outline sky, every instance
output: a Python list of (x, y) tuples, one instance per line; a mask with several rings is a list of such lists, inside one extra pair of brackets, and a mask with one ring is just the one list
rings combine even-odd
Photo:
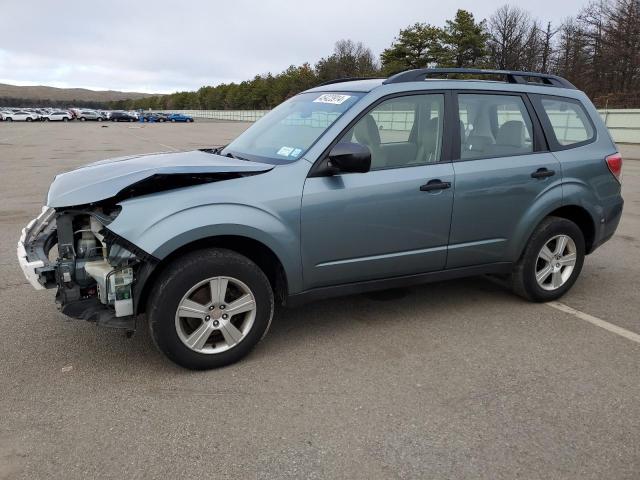
[[(278, 73), (289, 66), (316, 61), (332, 52), (335, 41), (345, 38), (363, 42), (377, 55), (391, 44), (400, 29), (417, 22), (424, 22), (442, 26), (460, 8), (470, 10), (477, 19), (488, 18), (505, 0), (464, 1), (420, 0), (330, 0), (315, 1), (255, 0), (196, 1), (184, 0), (110, 0), (104, 1), (82, 0), (0, 0), (0, 83), (163, 93), (185, 90), (195, 90), (202, 86), (249, 79), (266, 72)], [(535, 17), (558, 24), (566, 17), (575, 15), (587, 0), (537, 0), (533, 2), (509, 2), (529, 11)]]

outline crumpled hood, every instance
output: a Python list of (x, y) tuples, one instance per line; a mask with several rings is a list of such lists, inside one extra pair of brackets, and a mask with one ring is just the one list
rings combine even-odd
[(47, 206), (57, 208), (88, 204), (112, 198), (128, 187), (155, 176), (180, 175), (252, 173), (264, 172), (273, 169), (274, 165), (245, 161), (196, 150), (185, 152), (151, 154), (122, 157), (96, 162), (56, 176), (48, 192)]

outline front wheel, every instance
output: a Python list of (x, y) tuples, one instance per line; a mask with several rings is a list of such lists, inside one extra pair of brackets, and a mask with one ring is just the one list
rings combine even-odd
[(32, 118), (31, 117), (27, 117), (26, 120), (27, 122), (31, 122), (32, 120)]
[(262, 270), (251, 260), (233, 251), (224, 249), (207, 249), (193, 252), (181, 257), (165, 268), (156, 283), (147, 306), (151, 334), (158, 348), (174, 362), (186, 368), (198, 370), (210, 369), (225, 366), (235, 362), (247, 355), (266, 333), (270, 325), (274, 308), (274, 295), (268, 280)]
[(536, 229), (530, 239), (521, 258), (514, 269), (511, 279), (512, 288), (515, 293), (531, 301), (538, 302), (544, 302), (556, 300), (566, 293), (573, 285), (579, 276), (584, 262), (585, 252), (585, 243), (583, 233), (577, 225), (569, 220), (557, 217), (547, 217)]

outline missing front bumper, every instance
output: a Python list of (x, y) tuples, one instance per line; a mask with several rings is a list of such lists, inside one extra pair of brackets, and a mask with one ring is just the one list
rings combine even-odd
[(56, 286), (54, 268), (48, 257), (49, 252), (56, 239), (56, 231), (55, 210), (45, 206), (39, 216), (31, 221), (22, 231), (17, 246), (17, 255), (19, 264), (25, 277), (34, 288), (38, 290), (46, 288), (52, 288)]

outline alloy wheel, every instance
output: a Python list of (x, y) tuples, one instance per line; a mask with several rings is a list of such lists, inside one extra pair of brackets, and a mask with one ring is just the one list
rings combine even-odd
[(183, 296), (178, 306), (175, 316), (175, 327), (179, 337), (185, 346), (198, 353), (207, 354), (217, 354), (230, 349), (239, 343), (247, 336), (255, 322), (257, 307), (254, 295), (246, 284), (235, 278), (222, 276), (205, 279), (194, 286)]
[(539, 252), (536, 264), (535, 273), (538, 286), (543, 289), (549, 291), (555, 290), (563, 286), (570, 278), (574, 270), (577, 257), (577, 252), (576, 245), (572, 238), (567, 235), (557, 235), (548, 240)]

